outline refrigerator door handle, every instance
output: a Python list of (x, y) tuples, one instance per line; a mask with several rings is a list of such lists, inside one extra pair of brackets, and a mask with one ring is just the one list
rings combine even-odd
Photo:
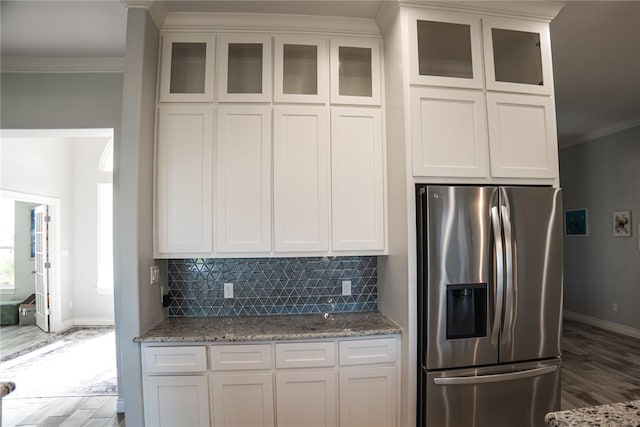
[(505, 296), (505, 312), (504, 319), (502, 341), (507, 344), (511, 342), (514, 310), (514, 281), (512, 228), (509, 210), (507, 206), (501, 206), (501, 217), (504, 234), (505, 256)]
[(555, 372), (558, 368), (558, 366), (554, 365), (522, 371), (503, 373), (505, 374), (495, 374), (475, 376), (453, 377), (446, 377), (434, 378), (433, 380), (436, 385), (469, 385), (489, 383), (517, 380), (539, 376)]
[(505, 276), (504, 271), (504, 258), (502, 234), (502, 229), (498, 207), (495, 206), (491, 208), (491, 217), (494, 236), (494, 247), (496, 262), (496, 284), (495, 307), (491, 341), (492, 345), (497, 345), (500, 329), (500, 323), (502, 316), (503, 307), (504, 281)]

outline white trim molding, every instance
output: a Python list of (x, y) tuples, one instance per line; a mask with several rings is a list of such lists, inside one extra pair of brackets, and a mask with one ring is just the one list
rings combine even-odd
[(9, 56), (2, 58), (2, 67), (1, 71), (4, 73), (124, 73), (124, 57), (25, 57)]
[(567, 319), (573, 320), (613, 332), (623, 335), (635, 338), (640, 338), (640, 329), (635, 328), (620, 324), (573, 312), (568, 311), (564, 311), (564, 317)]
[(434, 1), (412, 0), (398, 0), (399, 5), (418, 8), (438, 9), (448, 11), (454, 11), (487, 15), (509, 18), (522, 18), (549, 23), (552, 19), (553, 20), (564, 6), (564, 3), (556, 1), (518, 1), (514, 2), (498, 1), (484, 1), (480, 2), (472, 1)]

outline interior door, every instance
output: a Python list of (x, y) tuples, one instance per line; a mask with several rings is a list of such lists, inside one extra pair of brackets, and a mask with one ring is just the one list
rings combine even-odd
[(48, 210), (48, 206), (44, 205), (40, 205), (35, 208), (35, 278), (36, 300), (36, 325), (44, 331), (49, 333), (49, 300), (48, 277), (50, 265), (48, 258), (48, 227), (49, 221)]

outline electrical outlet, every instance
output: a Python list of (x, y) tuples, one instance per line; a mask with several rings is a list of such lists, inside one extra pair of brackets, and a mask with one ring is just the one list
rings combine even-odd
[(352, 293), (351, 287), (352, 283), (351, 280), (343, 280), (342, 283), (342, 295), (345, 296), (350, 296)]
[(224, 283), (224, 298), (233, 298), (234, 296), (234, 290), (233, 283)]
[(617, 312), (618, 311), (618, 307), (617, 303), (612, 303), (612, 310), (613, 312)]
[(160, 280), (160, 270), (159, 266), (155, 265), (154, 265), (150, 267), (150, 284), (152, 285), (159, 282)]

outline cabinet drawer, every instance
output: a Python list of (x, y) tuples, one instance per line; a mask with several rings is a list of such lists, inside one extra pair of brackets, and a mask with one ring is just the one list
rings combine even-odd
[(396, 342), (395, 338), (383, 338), (381, 339), (358, 340), (348, 341), (341, 341), (339, 344), (339, 355), (340, 365), (359, 365), (381, 363), (388, 363), (396, 361)]
[(148, 347), (144, 349), (144, 366), (145, 372), (149, 374), (164, 373), (175, 373), (202, 372), (207, 370), (206, 357), (206, 346), (175, 346), (173, 347)]
[(336, 355), (335, 342), (313, 342), (311, 343), (288, 343), (276, 344), (276, 368), (295, 368), (318, 367), (326, 367), (335, 366)]
[(268, 343), (263, 345), (234, 345), (212, 346), (210, 351), (211, 355), (211, 366), (213, 370), (223, 371), (234, 370), (248, 370), (271, 369), (272, 365), (272, 348)]

